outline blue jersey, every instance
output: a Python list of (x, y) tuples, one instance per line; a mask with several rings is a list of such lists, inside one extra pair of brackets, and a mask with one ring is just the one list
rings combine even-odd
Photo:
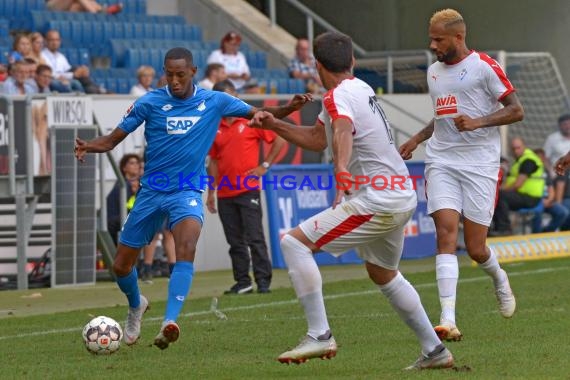
[(145, 152), (145, 169), (141, 182), (142, 187), (165, 192), (169, 192), (187, 189), (202, 190), (206, 187), (205, 158), (215, 138), (221, 118), (230, 116), (243, 117), (248, 115), (253, 107), (226, 93), (206, 90), (195, 86), (193, 96), (186, 99), (175, 98), (166, 87), (151, 91), (140, 98), (130, 107), (118, 126), (127, 133), (133, 132), (145, 121), (145, 137), (147, 145)]

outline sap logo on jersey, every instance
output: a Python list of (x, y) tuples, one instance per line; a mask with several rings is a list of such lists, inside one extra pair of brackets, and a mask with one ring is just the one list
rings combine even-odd
[(167, 117), (166, 121), (167, 123), (166, 127), (168, 134), (184, 134), (190, 130), (201, 118), (200, 116), (194, 116), (190, 117)]
[(440, 118), (443, 117), (451, 117), (458, 113), (458, 105), (457, 96), (454, 94), (448, 94), (448, 95), (436, 98), (435, 112), (436, 110), (436, 116)]

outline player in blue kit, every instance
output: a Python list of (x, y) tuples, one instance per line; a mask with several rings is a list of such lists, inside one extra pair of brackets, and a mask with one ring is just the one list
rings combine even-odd
[[(146, 143), (145, 158), (145, 170), (135, 204), (123, 226), (113, 266), (119, 288), (127, 296), (129, 307), (124, 333), (124, 342), (129, 345), (133, 344), (139, 339), (142, 316), (148, 307), (148, 301), (140, 292), (137, 280), (138, 276), (135, 264), (141, 248), (150, 243), (166, 217), (175, 240), (176, 262), (170, 278), (165, 315), (161, 329), (153, 343), (163, 350), (178, 339), (180, 330), (176, 322), (190, 289), (194, 270), (193, 263), (197, 244), (203, 222), (202, 192), (206, 184), (202, 180), (205, 176), (205, 158), (215, 138), (221, 118), (230, 116), (251, 118), (257, 109), (240, 100), (225, 93), (206, 90), (194, 86), (192, 81), (197, 69), (194, 65), (191, 52), (183, 48), (173, 48), (166, 53), (163, 64), (168, 86), (150, 92), (140, 98), (129, 108), (117, 127), (110, 134), (87, 141), (76, 139), (74, 150), (76, 158), (82, 162), (86, 153), (102, 153), (111, 150), (144, 122)], [(309, 94), (295, 96), (287, 106), (264, 108), (279, 118), (299, 109), (312, 98)]]

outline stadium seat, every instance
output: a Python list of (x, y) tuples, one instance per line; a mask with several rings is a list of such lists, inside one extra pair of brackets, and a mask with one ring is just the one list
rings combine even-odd
[(110, 77), (105, 79), (104, 85), (108, 93), (118, 93), (117, 80), (118, 79)]
[(9, 35), (9, 20), (5, 19), (0, 19), (0, 37), (8, 37)]
[(140, 55), (141, 50), (135, 49), (127, 49), (126, 52), (125, 57), (124, 66), (128, 68), (134, 68), (134, 69), (138, 68), (141, 64), (141, 53)]
[(118, 78), (117, 80), (116, 78), (117, 84), (117, 93), (124, 94), (128, 94), (130, 91), (129, 82), (129, 78)]

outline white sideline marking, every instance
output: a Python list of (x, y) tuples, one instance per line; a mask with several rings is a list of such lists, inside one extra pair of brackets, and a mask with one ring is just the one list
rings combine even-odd
[[(83, 327), (74, 327), (76, 328), (56, 329), (33, 332), (7, 336), (0, 336), (0, 341), (4, 340), (46, 335), (81, 331)], [(269, 307), (289, 305), (298, 303), (298, 299), (291, 299), (293, 300), (277, 301), (251, 305), (220, 309), (220, 311), (228, 312), (235, 311), (239, 311)], [(547, 273), (566, 270), (570, 269), (569, 265), (561, 267), (544, 268), (535, 270), (508, 273), (509, 277), (523, 276)], [(339, 299), (340, 298), (365, 295), (380, 292), (377, 290), (367, 290), (358, 292), (342, 293), (325, 296), (325, 300)], [(488, 276), (477, 277), (459, 280), (459, 283), (467, 283), (483, 281), (490, 281)], [(207, 315), (214, 313), (210, 310), (186, 313), (179, 315), (182, 317), (187, 317)], [(437, 286), (434, 280), (433, 282), (414, 285), (415, 288), (429, 288)], [(150, 318), (145, 318), (145, 322), (156, 321), (162, 321), (163, 317), (154, 317)]]

